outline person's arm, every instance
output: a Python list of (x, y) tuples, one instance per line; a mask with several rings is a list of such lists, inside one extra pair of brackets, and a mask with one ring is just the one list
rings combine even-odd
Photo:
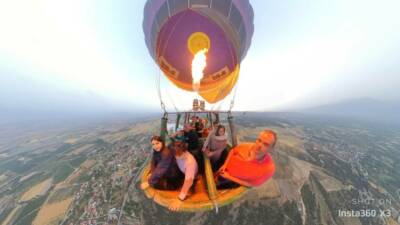
[(213, 133), (212, 130), (208, 135), (203, 145), (202, 151), (205, 152), (205, 151), (208, 146), (210, 142), (211, 137)]
[(178, 135), (179, 131), (178, 131), (174, 133), (169, 135), (170, 138), (174, 138)]
[(251, 148), (240, 148), (240, 151), (239, 148), (235, 148), (234, 150), (235, 150), (233, 154), (237, 155), (239, 157), (243, 160), (245, 161), (249, 161), (253, 160), (255, 156), (254, 153)]
[(178, 196), (176, 200), (175, 200), (169, 205), (169, 209), (172, 211), (179, 211), (181, 205), (185, 199), (189, 190), (193, 184), (194, 179), (196, 175), (196, 171), (197, 165), (195, 161), (194, 160), (194, 164), (190, 165), (188, 165), (185, 171), (185, 178), (184, 183)]
[(193, 179), (185, 179), (179, 195), (178, 198), (182, 201), (186, 198), (187, 194), (193, 183)]
[(233, 157), (234, 153), (235, 155), (236, 149), (237, 148), (233, 148), (228, 154), (227, 158), (226, 158), (224, 163), (217, 172), (217, 174), (224, 173), (228, 162), (229, 162), (230, 158)]
[(153, 171), (148, 181), (150, 186), (154, 187), (162, 176), (166, 173), (172, 161), (172, 157), (174, 157), (170, 154), (162, 154), (162, 156), (161, 160), (157, 165)]
[(218, 149), (220, 150), (211, 151), (207, 151), (206, 154), (208, 157), (211, 157), (215, 155), (221, 154), (225, 149)]
[(180, 192), (179, 197), (180, 200), (184, 200), (185, 199), (188, 192), (193, 183), (193, 181), (196, 175), (197, 165), (197, 164), (195, 160), (191, 161), (188, 160), (186, 165), (184, 183), (182, 187)]

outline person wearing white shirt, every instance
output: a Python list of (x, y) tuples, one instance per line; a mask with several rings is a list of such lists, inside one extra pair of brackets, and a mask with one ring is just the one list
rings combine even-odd
[(179, 141), (174, 142), (175, 156), (178, 166), (181, 171), (185, 176), (183, 185), (177, 199), (168, 206), (171, 211), (178, 211), (182, 203), (185, 199), (196, 178), (198, 171), (198, 167), (197, 163), (195, 159), (191, 153), (187, 151), (186, 143)]

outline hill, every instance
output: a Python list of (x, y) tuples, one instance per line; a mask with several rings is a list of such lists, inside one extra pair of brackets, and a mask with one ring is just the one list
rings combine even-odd
[(381, 123), (394, 123), (400, 126), (400, 117), (397, 115), (400, 115), (400, 101), (389, 102), (387, 101), (380, 101), (375, 99), (367, 98), (362, 98), (358, 99), (355, 99), (324, 105), (313, 107), (300, 111), (304, 113), (315, 114), (345, 117), (355, 119)]

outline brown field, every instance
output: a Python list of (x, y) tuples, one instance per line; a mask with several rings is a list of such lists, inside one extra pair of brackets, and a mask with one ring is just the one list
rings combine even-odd
[(57, 224), (63, 219), (73, 199), (72, 197), (66, 199), (59, 202), (48, 204), (44, 204), (46, 205), (42, 206), (39, 212), (34, 220), (32, 224), (35, 225), (40, 225)]
[(317, 174), (319, 181), (323, 187), (327, 192), (331, 192), (343, 190), (349, 190), (353, 187), (350, 185), (345, 185), (340, 181), (335, 178), (328, 175), (320, 171), (314, 170), (314, 174)]
[(86, 169), (88, 169), (92, 167), (96, 162), (95, 160), (86, 160), (81, 166), (81, 168)]
[(259, 187), (253, 188), (256, 193), (257, 193), (257, 198), (254, 200), (260, 199), (264, 199), (275, 198), (280, 196), (280, 192), (279, 187), (275, 180), (272, 178)]
[(308, 180), (308, 179), (310, 172), (313, 168), (312, 164), (309, 163), (295, 158), (293, 157), (289, 157), (292, 164), (293, 165), (291, 165), (293, 169), (292, 178), (291, 178), (293, 181), (301, 183), (301, 187), (303, 185), (306, 180)]
[(70, 144), (75, 144), (78, 140), (78, 138), (72, 138), (68, 139), (64, 142)]
[(393, 219), (394, 218), (390, 218), (389, 217), (388, 222), (387, 224), (392, 225), (398, 225), (400, 224)]
[(50, 187), (52, 183), (52, 179), (50, 178), (34, 186), (30, 189), (24, 193), (20, 199), (20, 201), (26, 201), (31, 199), (37, 196), (38, 195), (40, 195)]

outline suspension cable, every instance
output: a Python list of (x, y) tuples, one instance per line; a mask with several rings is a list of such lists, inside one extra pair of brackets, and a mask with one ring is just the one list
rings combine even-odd
[(160, 78), (161, 80), (161, 71), (157, 66), (158, 74), (157, 76), (156, 74), (156, 84), (158, 92), (159, 102), (160, 100), (160, 105), (162, 109), (164, 112), (165, 113), (167, 112), (165, 106), (165, 105), (162, 98), (161, 90), (161, 86), (160, 82), (161, 84)]
[(170, 94), (171, 93), (166, 90), (166, 93), (169, 98), (169, 99), (171, 102), (176, 112), (179, 112), (180, 111), (176, 105), (173, 99)]
[(229, 108), (229, 112), (231, 112), (234, 106), (236, 96), (237, 90), (237, 86), (238, 86), (236, 83), (235, 87), (232, 99), (231, 100)]

